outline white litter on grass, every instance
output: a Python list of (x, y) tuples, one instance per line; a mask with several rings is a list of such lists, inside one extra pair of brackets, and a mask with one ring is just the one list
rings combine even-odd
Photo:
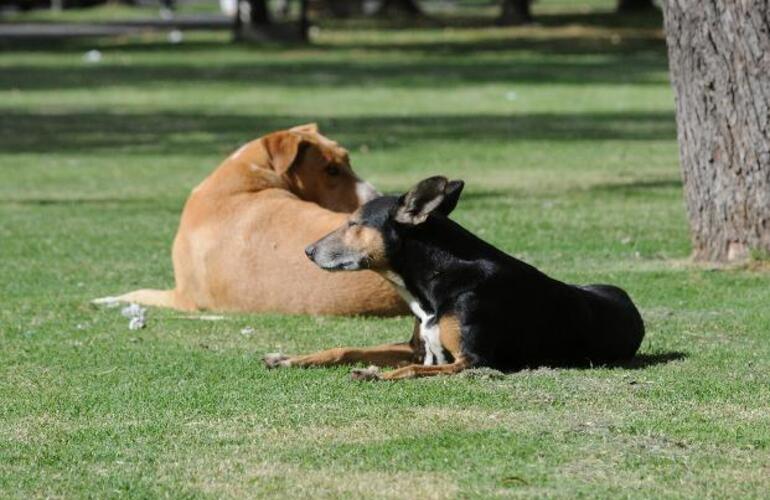
[(240, 333), (243, 335), (250, 335), (254, 334), (256, 330), (253, 327), (249, 326), (242, 329), (241, 329)]
[(144, 328), (146, 324), (146, 309), (134, 303), (132, 303), (121, 310), (122, 315), (130, 320), (128, 325), (130, 330), (138, 330)]
[(168, 41), (173, 44), (177, 44), (182, 42), (184, 38), (182, 31), (178, 30), (173, 30), (168, 33)]
[(137, 330), (141, 329), (145, 327), (146, 321), (144, 316), (138, 316), (130, 319), (129, 324), (129, 329), (133, 331), (133, 330)]
[(143, 308), (138, 304), (132, 303), (122, 309), (121, 312), (122, 315), (127, 318), (131, 318), (144, 315), (147, 310)]
[(99, 50), (93, 49), (84, 53), (83, 57), (83, 61), (90, 64), (99, 63), (102, 59), (102, 54)]

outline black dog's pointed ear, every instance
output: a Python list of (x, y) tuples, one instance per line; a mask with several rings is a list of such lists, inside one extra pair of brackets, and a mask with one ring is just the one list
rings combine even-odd
[(461, 180), (452, 180), (447, 183), (444, 195), (444, 199), (436, 210), (446, 216), (448, 216), (456, 207), (463, 189), (465, 183)]
[(396, 221), (405, 224), (415, 225), (423, 223), (433, 211), (439, 207), (445, 199), (445, 193), (448, 183), (447, 179), (442, 176), (434, 176), (421, 181), (408, 192), (399, 198), (399, 203), (394, 216)]

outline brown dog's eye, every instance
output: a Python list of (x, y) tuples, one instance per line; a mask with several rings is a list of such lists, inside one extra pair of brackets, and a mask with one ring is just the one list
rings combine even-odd
[(341, 172), (340, 168), (334, 165), (330, 165), (326, 167), (326, 173), (331, 176), (336, 176), (340, 174)]

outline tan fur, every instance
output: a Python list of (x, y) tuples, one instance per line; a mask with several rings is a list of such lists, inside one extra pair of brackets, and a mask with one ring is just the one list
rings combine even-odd
[(428, 366), (415, 364), (393, 370), (382, 374), (379, 378), (381, 380), (398, 380), (410, 378), (415, 378), (442, 375), (451, 375), (461, 372), (469, 367), (468, 361), (461, 357), (453, 362), (448, 364)]
[(439, 337), (442, 347), (451, 354), (454, 362), (441, 365), (430, 366), (426, 366), (419, 364), (414, 364), (407, 366), (388, 372), (384, 373), (378, 378), (382, 380), (393, 380), (440, 375), (449, 375), (461, 372), (470, 366), (467, 360), (462, 354), (461, 343), (461, 331), (459, 322), (453, 314), (446, 314), (439, 319)]
[[(289, 357), (278, 354), (269, 354), (263, 359), (268, 368), (291, 367), (311, 367), (345, 365), (361, 363), (374, 365), (368, 368), (353, 370), (352, 377), (357, 380), (398, 380), (412, 378), (456, 374), (470, 367), (470, 363), (462, 353), (461, 344), (462, 333), (459, 322), (453, 314), (446, 314), (439, 319), (439, 337), (442, 345), (453, 357), (453, 362), (440, 365), (426, 366), (418, 363), (423, 355), (416, 340), (419, 334), (419, 323), (415, 324), (415, 329), (411, 343), (390, 344), (369, 348), (334, 348), (307, 355)], [(381, 373), (377, 367), (399, 367), (394, 370)]]
[(413, 361), (414, 354), (411, 347), (407, 342), (397, 344), (387, 344), (379, 346), (366, 348), (334, 348), (303, 356), (288, 357), (280, 355), (272, 355), (266, 358), (266, 362), (272, 367), (282, 366), (311, 367), (346, 365), (361, 363), (373, 364), (379, 366), (397, 367), (406, 365)]
[(370, 227), (355, 225), (355, 226), (343, 228), (342, 240), (347, 247), (357, 249), (363, 254), (367, 256), (369, 268), (377, 271), (388, 268), (387, 260), (383, 238), (380, 232)]
[[(304, 254), (305, 247), (346, 222), (347, 217), (359, 204), (355, 189), (357, 178), (350, 168), (347, 151), (319, 133), (313, 124), (267, 135), (249, 143), (225, 160), (212, 174), (193, 190), (185, 205), (172, 251), (176, 288), (168, 291), (137, 290), (116, 299), (187, 310), (207, 310), (352, 315), (358, 314), (391, 315), (407, 313), (407, 307), (388, 283), (374, 272), (328, 273), (315, 266)], [(328, 173), (332, 166), (338, 174), (333, 176)]]
[(454, 314), (446, 314), (440, 318), (438, 323), (439, 327), (439, 340), (444, 349), (448, 351), (452, 356), (455, 359), (462, 357), (462, 353), (461, 342), (462, 334), (459, 321)]

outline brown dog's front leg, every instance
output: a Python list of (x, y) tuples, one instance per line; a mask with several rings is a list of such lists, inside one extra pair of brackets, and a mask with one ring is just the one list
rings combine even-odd
[(268, 354), (263, 359), (268, 368), (289, 367), (294, 366), (298, 367), (329, 366), (346, 365), (362, 363), (385, 367), (398, 367), (414, 361), (414, 351), (410, 343), (400, 343), (383, 345), (367, 348), (334, 348), (307, 355), (289, 357), (278, 354)]
[(470, 366), (466, 359), (461, 358), (452, 363), (440, 365), (422, 365), (414, 364), (383, 373), (371, 368), (363, 370), (354, 370), (351, 375), (354, 380), (399, 380), (403, 379), (441, 375), (450, 375), (458, 373), (466, 369)]

